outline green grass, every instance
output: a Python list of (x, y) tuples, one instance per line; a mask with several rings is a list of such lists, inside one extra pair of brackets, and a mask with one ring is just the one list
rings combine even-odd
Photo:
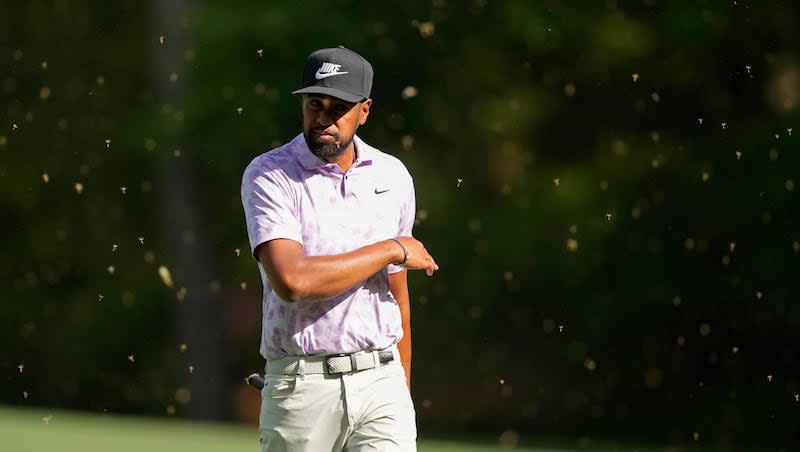
[[(16, 408), (0, 406), (0, 450), (19, 452), (97, 452), (102, 451), (125, 452), (259, 452), (257, 427), (232, 424), (197, 422), (168, 418), (146, 418), (107, 413), (103, 414), (93, 414), (36, 408)], [(490, 442), (481, 442), (466, 440), (423, 439), (419, 439), (418, 452), (455, 452), (459, 451), (482, 452), (508, 450)], [(558, 452), (572, 450), (613, 451), (633, 451), (664, 450), (664, 447), (602, 446), (595, 444), (581, 447), (576, 440), (570, 444), (549, 442), (527, 447), (514, 447), (514, 451)]]
[[(0, 407), (0, 449), (17, 452), (89, 452), (102, 451), (125, 452), (219, 452), (259, 452), (257, 427), (232, 424), (198, 422), (166, 418), (148, 418), (111, 414), (90, 414), (77, 412), (28, 408)], [(436, 440), (421, 440), (418, 446), (420, 452), (493, 451), (499, 448), (491, 445), (478, 445), (467, 442)]]

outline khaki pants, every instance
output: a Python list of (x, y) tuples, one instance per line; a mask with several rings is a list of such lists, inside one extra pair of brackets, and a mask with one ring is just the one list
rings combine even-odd
[(406, 382), (404, 370), (398, 360), (383, 366), (354, 373), (331, 376), (326, 374), (288, 375), (267, 375), (263, 391), (260, 418), (260, 444), (263, 452), (328, 451), (416, 451), (416, 436), (415, 411)]

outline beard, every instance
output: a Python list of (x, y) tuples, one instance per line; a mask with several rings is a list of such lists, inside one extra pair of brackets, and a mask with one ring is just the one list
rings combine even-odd
[(352, 136), (348, 141), (342, 141), (341, 137), (338, 133), (334, 135), (335, 140), (331, 143), (327, 143), (319, 141), (314, 138), (313, 130), (304, 133), (305, 140), (309, 149), (313, 154), (321, 159), (328, 161), (330, 159), (340, 156), (349, 146), (353, 140)]

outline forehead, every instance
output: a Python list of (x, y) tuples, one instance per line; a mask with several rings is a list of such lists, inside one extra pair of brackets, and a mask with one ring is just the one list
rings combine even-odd
[(336, 98), (328, 95), (318, 94), (304, 94), (304, 101), (308, 102), (312, 102), (312, 101), (321, 103), (324, 107), (328, 108), (336, 106), (344, 106), (348, 108), (348, 109), (356, 103), (347, 102), (341, 99)]

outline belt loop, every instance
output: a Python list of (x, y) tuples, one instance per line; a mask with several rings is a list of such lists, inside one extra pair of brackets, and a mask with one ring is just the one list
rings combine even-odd
[(297, 366), (297, 372), (301, 379), (304, 379), (305, 375), (305, 359), (301, 357), (298, 361)]
[(379, 354), (380, 352), (376, 350), (374, 350), (370, 353), (372, 353), (374, 365), (374, 368), (378, 368), (381, 366)]

